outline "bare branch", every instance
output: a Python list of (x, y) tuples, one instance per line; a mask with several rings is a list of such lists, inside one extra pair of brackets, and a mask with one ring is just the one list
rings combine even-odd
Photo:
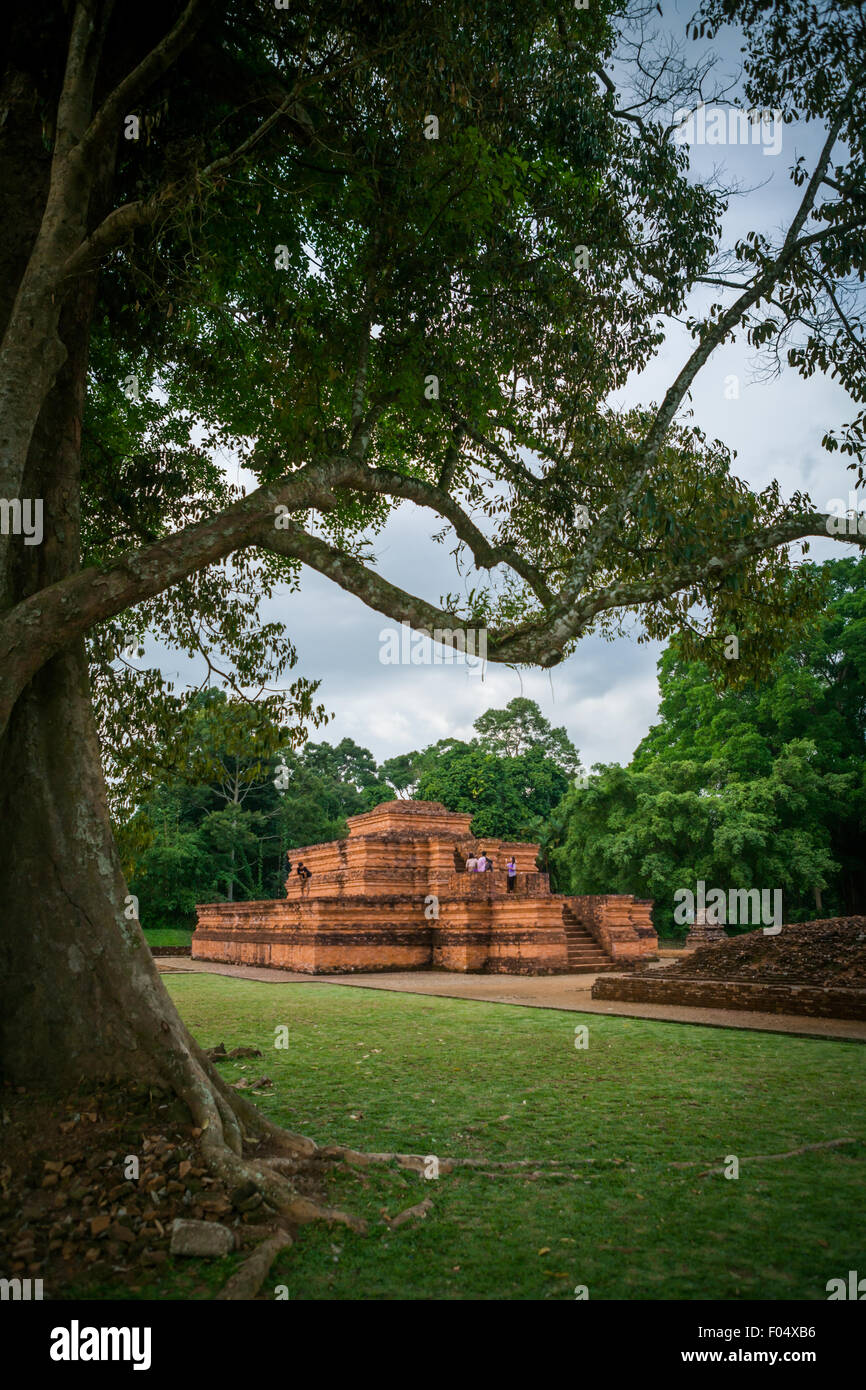
[[(298, 559), (327, 577), (371, 608), (399, 622), (407, 622), (417, 630), (465, 631), (470, 625), (463, 620), (390, 583), (355, 557), (310, 534), (292, 522), (286, 528), (262, 530), (259, 546), (274, 553)], [(447, 641), (445, 645), (458, 645)]]
[(201, 170), (192, 172), (186, 179), (161, 187), (149, 198), (126, 204), (112, 211), (68, 259), (59, 273), (60, 277), (75, 276), (95, 266), (107, 252), (120, 244), (136, 227), (154, 222), (162, 211), (185, 199), (191, 200), (208, 184), (246, 156), (283, 115), (291, 112), (300, 125), (308, 120), (292, 96), (288, 97), (237, 147)]
[(81, 160), (86, 159), (92, 150), (108, 138), (140, 94), (173, 65), (179, 55), (195, 37), (208, 13), (213, 7), (214, 0), (189, 0), (177, 23), (137, 66), (124, 78), (107, 98), (91, 121), (77, 147), (76, 153)]

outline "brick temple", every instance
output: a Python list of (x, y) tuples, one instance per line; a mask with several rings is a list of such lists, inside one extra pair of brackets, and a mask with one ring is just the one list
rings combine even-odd
[[(200, 905), (192, 945), (193, 958), (281, 968), (311, 974), (442, 969), (447, 971), (516, 974), (553, 974), (613, 969), (658, 952), (650, 902), (623, 895), (569, 897), (550, 892), (549, 876), (536, 868), (538, 844), (472, 836), (469, 814), (448, 812), (439, 802), (390, 801), (349, 819), (346, 839), (291, 850), (285, 900)], [(483, 873), (466, 872), (465, 860), (482, 848), (493, 858), (494, 870)], [(514, 891), (507, 892), (506, 860), (513, 855), (518, 869)], [(295, 870), (302, 859), (313, 876), (303, 889)]]

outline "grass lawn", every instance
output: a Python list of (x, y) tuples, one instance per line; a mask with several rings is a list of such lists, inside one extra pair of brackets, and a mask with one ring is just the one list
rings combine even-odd
[[(367, 1236), (313, 1225), (276, 1261), (263, 1293), (285, 1284), (292, 1299), (574, 1299), (576, 1285), (587, 1285), (590, 1299), (826, 1299), (826, 1281), (864, 1265), (862, 1212), (866, 1159), (866, 1051), (861, 1044), (705, 1028), (314, 984), (282, 986), (205, 975), (165, 977), (183, 1017), (201, 1044), (256, 1044), (264, 1058), (220, 1065), (229, 1080), (268, 1075), (275, 1084), (258, 1102), (270, 1117), (325, 1143), (444, 1156), (565, 1161), (574, 1167), (568, 1177), (530, 1169), (525, 1174), (459, 1172), (433, 1180), (394, 1170), (350, 1170), (334, 1175), (330, 1200), (369, 1219)], [(766, 1162), (742, 1162), (748, 1155), (771, 1154), (846, 1136), (858, 1144)], [(380, 1221), (430, 1196), (435, 1204), (426, 1219), (390, 1232)], [(742, 1160), (738, 1180), (698, 1174), (729, 1154)], [(274, 1049), (274, 1029), (288, 1025), (289, 1049)], [(578, 1024), (589, 1026), (588, 1048), (573, 1046)]]
[(150, 946), (189, 946), (191, 943), (192, 931), (181, 928), (144, 928), (144, 934)]

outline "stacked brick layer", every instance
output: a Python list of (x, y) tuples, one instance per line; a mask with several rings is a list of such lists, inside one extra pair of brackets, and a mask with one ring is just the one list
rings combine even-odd
[(594, 982), (593, 998), (643, 1003), (673, 1004), (850, 1019), (866, 1019), (866, 916), (852, 916), (785, 925), (771, 935), (757, 929), (700, 949), (672, 965), (628, 976), (612, 976)]
[(626, 976), (608, 975), (595, 980), (591, 991), (593, 999), (643, 1003), (684, 1005), (731, 1010), (747, 1010), (777, 1014), (791, 1014), (824, 1018), (866, 1020), (866, 990), (791, 984), (757, 984), (753, 982), (662, 978), (634, 974)]
[[(601, 968), (656, 953), (657, 944), (650, 917), (650, 905), (621, 897), (570, 899), (550, 893), (548, 876), (535, 869), (538, 845), (471, 837), (469, 815), (448, 812), (438, 803), (390, 802), (349, 820), (349, 836), (344, 840), (292, 850), (286, 900), (253, 903), (200, 905), (191, 951), (194, 958), (270, 966), (313, 974), (427, 969), (517, 974), (563, 973), (573, 968)], [(601, 961), (575, 967), (563, 916), (566, 904), (573, 906), (569, 922), (581, 924), (603, 954)], [(465, 873), (465, 859), (482, 847), (493, 857), (496, 868), (484, 874)], [(514, 892), (507, 892), (506, 860), (513, 855), (518, 870)], [(304, 887), (295, 870), (302, 860), (313, 876)]]

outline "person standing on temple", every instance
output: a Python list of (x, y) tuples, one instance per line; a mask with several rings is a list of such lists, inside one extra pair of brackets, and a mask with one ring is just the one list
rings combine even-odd
[(506, 868), (507, 872), (507, 892), (514, 892), (517, 871), (516, 862), (513, 856), (507, 860)]
[(482, 872), (486, 871), (488, 862), (484, 851), (482, 850), (477, 860), (476, 868), (478, 872)]
[(465, 868), (467, 872), (477, 872), (478, 860), (474, 853), (471, 853), (466, 861)]
[(300, 885), (302, 893), (306, 890), (309, 880), (311, 877), (311, 872), (301, 859), (299, 859), (296, 872), (300, 881)]

